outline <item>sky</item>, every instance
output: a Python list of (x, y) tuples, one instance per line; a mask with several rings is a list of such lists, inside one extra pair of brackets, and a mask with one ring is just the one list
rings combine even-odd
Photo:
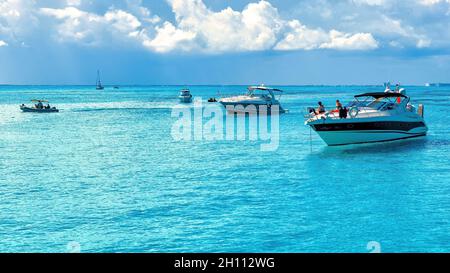
[(38, 0), (0, 0), (0, 84), (95, 84), (97, 68), (101, 71), (104, 84), (174, 84), (183, 85), (206, 84), (264, 84), (279, 85), (312, 84), (381, 84), (387, 81), (421, 85), (427, 82), (450, 82), (450, 0), (121, 0)]

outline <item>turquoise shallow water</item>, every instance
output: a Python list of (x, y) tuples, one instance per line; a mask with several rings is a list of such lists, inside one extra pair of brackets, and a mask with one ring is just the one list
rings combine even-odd
[[(280, 117), (280, 145), (275, 152), (260, 151), (261, 141), (174, 141), (170, 130), (176, 118), (171, 117), (171, 107), (177, 104), (178, 86), (123, 86), (118, 90), (108, 88), (100, 92), (84, 86), (0, 86), (0, 251), (65, 252), (69, 242), (78, 242), (83, 252), (365, 252), (369, 241), (379, 242), (382, 252), (450, 252), (450, 139), (448, 126), (450, 90), (445, 88), (406, 87), (414, 103), (425, 103), (426, 120), (430, 130), (427, 137), (413, 140), (357, 146), (327, 147), (314, 132), (310, 144), (310, 131), (303, 123), (304, 109), (321, 100), (327, 105), (333, 105), (336, 98), (347, 101), (355, 94), (364, 91), (382, 90), (382, 87), (287, 86), (281, 101), (290, 111)], [(34, 98), (47, 98), (62, 110), (56, 114), (42, 114), (20, 113), (18, 105)], [(246, 88), (238, 86), (191, 86), (191, 92), (205, 99), (215, 95), (219, 89), (222, 93), (239, 93)]]

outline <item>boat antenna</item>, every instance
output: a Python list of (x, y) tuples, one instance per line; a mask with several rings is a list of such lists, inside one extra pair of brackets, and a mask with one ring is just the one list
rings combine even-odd
[(100, 75), (100, 71), (98, 68), (97, 73), (97, 84), (100, 84), (101, 85)]

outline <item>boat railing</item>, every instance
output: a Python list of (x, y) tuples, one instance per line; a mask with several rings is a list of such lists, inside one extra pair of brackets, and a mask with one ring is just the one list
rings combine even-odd
[[(335, 110), (331, 110), (333, 111), (328, 111), (324, 114), (315, 115), (314, 113), (308, 113), (304, 115), (305, 118), (309, 120), (330, 119), (341, 119), (340, 114), (339, 116), (339, 111)], [(364, 114), (364, 117), (376, 117), (385, 116), (379, 111), (368, 111), (367, 109), (363, 108), (358, 108), (358, 113), (355, 117), (350, 116), (350, 107), (347, 117), (347, 119), (356, 118), (362, 113)]]

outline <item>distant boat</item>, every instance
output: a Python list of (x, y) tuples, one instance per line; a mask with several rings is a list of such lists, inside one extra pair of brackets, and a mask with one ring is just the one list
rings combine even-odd
[(426, 83), (426, 85), (424, 86), (429, 87), (450, 87), (450, 83)]
[(34, 105), (29, 107), (30, 106), (23, 105), (25, 104), (20, 105), (20, 109), (24, 112), (46, 113), (59, 112), (59, 110), (55, 107), (51, 107), (48, 101), (46, 100), (34, 99), (30, 101), (35, 104)]
[(104, 88), (104, 87), (101, 82), (100, 76), (100, 72), (98, 69), (97, 73), (96, 88), (96, 90), (103, 90)]
[[(239, 105), (245, 107), (250, 106), (248, 105), (254, 106), (256, 111), (260, 111), (260, 107), (265, 107), (266, 111), (271, 112), (272, 105), (277, 105), (279, 108), (279, 113), (285, 113), (287, 110), (282, 107), (279, 100), (283, 91), (279, 89), (267, 87), (263, 85), (258, 86), (248, 86), (248, 91), (246, 95), (239, 95), (230, 97), (220, 98), (219, 103), (226, 107), (228, 106), (232, 106), (229, 112), (238, 112), (242, 110), (239, 108), (233, 108)], [(280, 95), (277, 99), (274, 92), (278, 92)]]
[(181, 103), (191, 103), (192, 101), (192, 96), (189, 89), (185, 88), (180, 91), (179, 97), (178, 97)]

